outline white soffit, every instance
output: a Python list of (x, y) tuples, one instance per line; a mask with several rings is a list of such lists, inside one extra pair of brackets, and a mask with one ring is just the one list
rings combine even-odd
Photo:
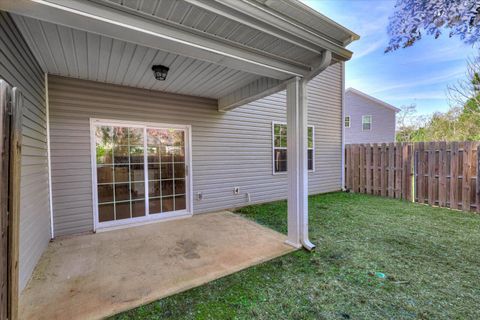
[[(43, 70), (51, 74), (154, 90), (212, 98), (220, 97), (259, 78), (259, 76), (206, 62), (102, 36), (38, 20), (17, 15), (11, 15), (37, 58)], [(171, 67), (166, 81), (158, 81), (154, 79), (151, 67), (156, 64), (162, 64)]]

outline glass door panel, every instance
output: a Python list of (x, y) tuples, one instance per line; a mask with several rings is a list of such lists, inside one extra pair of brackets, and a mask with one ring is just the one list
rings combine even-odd
[(145, 203), (144, 160), (144, 129), (140, 128), (113, 126), (97, 126), (95, 130), (96, 149), (97, 177), (98, 219), (99, 222), (104, 222), (146, 216)]
[(149, 214), (155, 214), (186, 209), (185, 195), (186, 193), (185, 178), (186, 174), (185, 169), (185, 134), (184, 130), (176, 129), (165, 129), (147, 128), (147, 154), (149, 177)]
[(96, 187), (98, 207), (98, 223), (105, 223), (144, 217), (146, 220), (151, 215), (155, 217), (171, 212), (186, 210), (187, 206), (186, 192), (187, 188), (186, 151), (186, 130), (173, 128), (156, 128), (144, 126), (108, 124), (102, 125), (98, 123), (94, 128), (96, 155)]

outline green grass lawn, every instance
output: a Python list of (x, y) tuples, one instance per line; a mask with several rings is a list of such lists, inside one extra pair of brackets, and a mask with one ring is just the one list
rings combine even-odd
[[(310, 197), (310, 236), (317, 249), (311, 253), (301, 250), (204, 285), (116, 316), (115, 319), (370, 319), (480, 319), (480, 215), (424, 206), (400, 201), (371, 196), (343, 193), (333, 193)], [(239, 209), (238, 213), (276, 230), (286, 234), (286, 201), (282, 201)], [(386, 274), (382, 279), (376, 272)]]

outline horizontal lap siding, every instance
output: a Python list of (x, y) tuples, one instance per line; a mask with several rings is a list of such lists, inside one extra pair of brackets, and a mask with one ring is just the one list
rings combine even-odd
[[(350, 127), (345, 129), (345, 144), (376, 143), (389, 143), (395, 141), (395, 125), (396, 114), (394, 110), (389, 109), (384, 106), (374, 102), (348, 90), (345, 95), (345, 116), (350, 116)], [(371, 130), (362, 130), (362, 115), (372, 115), (372, 121)]]
[(44, 76), (42, 71), (10, 16), (4, 12), (0, 12), (0, 77), (12, 85), (20, 88), (24, 96), (24, 103), (22, 133), (22, 154), (20, 231), (20, 255), (19, 259), (20, 289), (24, 288), (31, 274), (41, 255), (46, 248), (50, 239), (50, 225), (47, 157), (46, 132), (46, 119), (45, 96)]
[[(89, 118), (96, 118), (192, 125), (192, 153), (193, 193), (203, 193), (203, 200), (194, 200), (194, 213), (199, 213), (247, 205), (246, 192), (250, 193), (252, 204), (287, 198), (287, 175), (272, 175), (272, 121), (285, 121), (285, 92), (278, 93), (225, 113), (217, 112), (216, 100), (184, 96), (51, 76), (49, 80), (53, 195), (55, 235), (63, 235), (91, 231), (93, 227), (93, 215), (92, 210)], [(341, 65), (334, 65), (312, 82), (309, 94), (312, 98), (309, 113), (316, 128), (316, 173), (310, 173), (311, 193), (339, 190), (341, 173), (340, 167), (341, 153)], [(240, 195), (233, 195), (233, 186), (240, 186)], [(323, 119), (323, 114), (328, 114), (328, 119)]]

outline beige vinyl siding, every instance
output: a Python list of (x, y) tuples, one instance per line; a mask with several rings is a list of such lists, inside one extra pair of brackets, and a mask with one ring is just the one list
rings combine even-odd
[(20, 88), (24, 96), (23, 124), (22, 131), (22, 155), (20, 233), (20, 255), (19, 259), (20, 279), (20, 289), (24, 288), (31, 274), (41, 255), (46, 248), (50, 239), (50, 224), (46, 133), (46, 119), (45, 96), (44, 75), (42, 71), (10, 16), (4, 12), (0, 12), (0, 78), (5, 80), (13, 86)]
[[(216, 100), (185, 96), (66, 78), (50, 76), (49, 85), (54, 219), (55, 234), (59, 236), (91, 231), (93, 227), (89, 118), (114, 119), (192, 125), (192, 147), (193, 201), (194, 213), (199, 213), (248, 205), (246, 193), (250, 193), (252, 204), (287, 198), (287, 174), (272, 175), (272, 121), (285, 121), (285, 92), (280, 92), (225, 113), (217, 112)], [(309, 84), (310, 125), (315, 125), (316, 171), (310, 174), (310, 193), (328, 192), (341, 189), (341, 65), (336, 63)], [(233, 195), (234, 186), (240, 186), (240, 195)], [(198, 191), (203, 194), (203, 200), (196, 200), (195, 195)]]

